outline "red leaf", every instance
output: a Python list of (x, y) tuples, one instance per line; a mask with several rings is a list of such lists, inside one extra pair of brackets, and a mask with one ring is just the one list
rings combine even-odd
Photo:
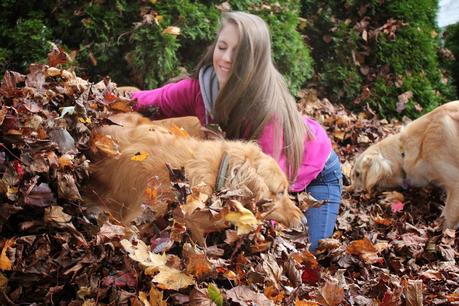
[(22, 180), (24, 174), (24, 170), (20, 162), (19, 161), (15, 161), (14, 160), (13, 165), (16, 171), (20, 181), (21, 180)]
[(301, 278), (302, 278), (303, 283), (314, 285), (320, 280), (320, 269), (318, 268), (312, 268), (306, 267), (303, 271)]

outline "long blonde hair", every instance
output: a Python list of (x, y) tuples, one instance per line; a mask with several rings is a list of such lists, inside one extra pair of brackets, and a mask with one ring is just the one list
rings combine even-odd
[[(222, 17), (220, 27), (217, 34), (229, 23), (234, 24), (239, 32), (239, 43), (232, 64), (232, 73), (216, 99), (214, 118), (217, 123), (221, 125), (228, 138), (235, 139), (257, 139), (266, 124), (273, 121), (275, 125), (274, 158), (278, 159), (282, 150), (286, 154), (287, 160), (287, 172), (290, 182), (294, 180), (303, 158), (305, 136), (311, 137), (296, 106), (295, 100), (289, 91), (283, 77), (274, 66), (271, 51), (271, 39), (267, 24), (258, 16), (242, 12), (227, 12)], [(213, 54), (218, 37), (208, 49), (196, 68), (195, 75), (201, 68), (212, 64)], [(282, 135), (284, 143), (282, 147)]]

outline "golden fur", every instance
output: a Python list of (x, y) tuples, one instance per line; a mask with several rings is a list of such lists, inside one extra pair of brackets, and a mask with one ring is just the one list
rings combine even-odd
[(358, 191), (365, 189), (370, 191), (375, 187), (390, 187), (405, 185), (416, 187), (421, 187), (431, 183), (438, 185), (446, 191), (447, 199), (442, 213), (445, 228), (457, 229), (459, 225), (459, 101), (453, 101), (441, 106), (408, 124), (399, 134), (391, 136), (378, 143), (371, 146), (358, 157), (352, 172), (352, 188)]
[(360, 192), (364, 190), (371, 192), (376, 188), (387, 188), (401, 186), (403, 185), (402, 158), (400, 150), (400, 134), (392, 135), (369, 147), (361, 154), (355, 160), (351, 175), (352, 187), (354, 191)]
[[(99, 129), (98, 133), (109, 135), (118, 142), (121, 155), (117, 158), (104, 157), (94, 163), (91, 174), (97, 195), (100, 200), (98, 205), (105, 207), (117, 218), (123, 222), (129, 222), (141, 213), (141, 206), (146, 188), (153, 185), (158, 192), (158, 196), (167, 198), (172, 195), (168, 169), (166, 164), (173, 168), (184, 168), (185, 174), (192, 187), (204, 183), (205, 187), (200, 190), (207, 194), (214, 192), (217, 174), (222, 156), (226, 152), (229, 158), (228, 174), (224, 188), (232, 189), (245, 188), (251, 191), (251, 196), (256, 200), (272, 200), (272, 208), (267, 212), (265, 217), (276, 220), (288, 226), (296, 226), (301, 224), (304, 219), (302, 211), (289, 199), (287, 178), (275, 161), (269, 156), (263, 153), (256, 144), (247, 142), (218, 140), (204, 140), (193, 137), (179, 136), (164, 127), (166, 121), (154, 122), (146, 121), (135, 114), (120, 115), (131, 121), (132, 125), (120, 126), (104, 126)], [(134, 161), (130, 158), (139, 152), (145, 152), (148, 157), (142, 161)]]

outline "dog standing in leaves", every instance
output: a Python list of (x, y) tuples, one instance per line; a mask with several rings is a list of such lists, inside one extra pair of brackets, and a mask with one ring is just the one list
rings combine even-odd
[[(173, 125), (170, 120), (151, 121), (135, 113), (117, 115), (118, 122), (124, 121), (124, 125), (106, 125), (97, 130), (94, 137), (99, 151), (91, 172), (92, 184), (97, 200), (97, 205), (110, 211), (114, 217), (125, 223), (135, 219), (142, 211), (141, 205), (144, 199), (146, 189), (153, 186), (158, 196), (173, 197), (167, 165), (173, 168), (183, 168), (191, 186), (200, 186), (201, 192), (210, 195), (215, 191), (223, 158), (226, 158), (227, 170), (221, 188), (228, 189), (245, 189), (250, 191), (250, 197), (257, 201), (266, 200), (271, 202), (269, 209), (261, 215), (265, 218), (273, 219), (287, 226), (295, 227), (302, 224), (304, 219), (303, 213), (288, 196), (288, 180), (274, 159), (262, 152), (258, 145), (249, 142), (199, 139), (200, 127), (198, 119), (193, 117), (176, 118)], [(181, 125), (187, 132), (182, 134), (177, 130)], [(113, 145), (118, 147), (114, 150), (108, 148)], [(112, 144), (106, 139), (113, 140)]]
[(352, 172), (352, 188), (356, 191), (366, 190), (370, 192), (377, 188), (384, 188), (400, 186), (424, 187), (431, 182), (445, 189), (447, 197), (442, 214), (444, 221), (444, 228), (459, 229), (459, 101), (452, 101), (439, 107), (408, 124), (400, 133), (390, 136), (366, 149), (356, 160)]

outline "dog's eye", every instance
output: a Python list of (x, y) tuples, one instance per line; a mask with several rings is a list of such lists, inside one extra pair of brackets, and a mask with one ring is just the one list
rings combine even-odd
[(405, 158), (405, 152), (401, 152), (402, 159), (403, 158)]
[(355, 176), (358, 177), (360, 176), (360, 172), (355, 172)]

